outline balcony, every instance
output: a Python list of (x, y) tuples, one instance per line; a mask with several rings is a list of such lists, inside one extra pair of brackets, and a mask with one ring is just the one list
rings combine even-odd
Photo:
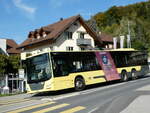
[(80, 46), (91, 46), (91, 39), (77, 39), (77, 45)]

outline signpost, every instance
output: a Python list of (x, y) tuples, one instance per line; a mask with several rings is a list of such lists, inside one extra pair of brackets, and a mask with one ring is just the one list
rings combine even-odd
[(24, 69), (19, 69), (19, 78), (21, 81), (21, 91), (24, 92), (24, 76), (25, 74)]

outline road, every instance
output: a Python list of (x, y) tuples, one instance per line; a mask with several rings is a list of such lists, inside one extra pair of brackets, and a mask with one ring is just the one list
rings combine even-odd
[(115, 82), (101, 84), (93, 86), (88, 87), (85, 91), (75, 92), (71, 90), (57, 92), (51, 94), (51, 93), (36, 95), (26, 98), (22, 99), (4, 100), (0, 100), (0, 112), (17, 113), (46, 113), (44, 112), (51, 113), (75, 113), (73, 112), (82, 113), (119, 113), (123, 111), (126, 107), (138, 97), (142, 95), (150, 95), (150, 90), (149, 88), (145, 89), (143, 89), (149, 85), (150, 87), (150, 76), (143, 78), (131, 81), (119, 83)]

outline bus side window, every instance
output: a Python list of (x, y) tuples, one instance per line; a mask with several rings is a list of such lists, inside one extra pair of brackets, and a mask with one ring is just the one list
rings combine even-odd
[(56, 60), (53, 62), (54, 76), (56, 77), (67, 76), (69, 73), (69, 67), (67, 62), (65, 58), (59, 57), (54, 59)]
[(120, 66), (119, 61), (120, 63), (119, 55), (115, 52), (110, 52), (111, 55), (113, 60), (116, 67), (119, 67)]
[(86, 53), (85, 56), (86, 60), (84, 59), (83, 58), (83, 63), (84, 71), (88, 71), (101, 70), (101, 68), (94, 53)]

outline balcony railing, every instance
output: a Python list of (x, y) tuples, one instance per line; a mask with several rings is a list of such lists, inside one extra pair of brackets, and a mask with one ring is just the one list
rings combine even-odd
[(80, 46), (91, 46), (91, 39), (77, 39), (77, 45)]

